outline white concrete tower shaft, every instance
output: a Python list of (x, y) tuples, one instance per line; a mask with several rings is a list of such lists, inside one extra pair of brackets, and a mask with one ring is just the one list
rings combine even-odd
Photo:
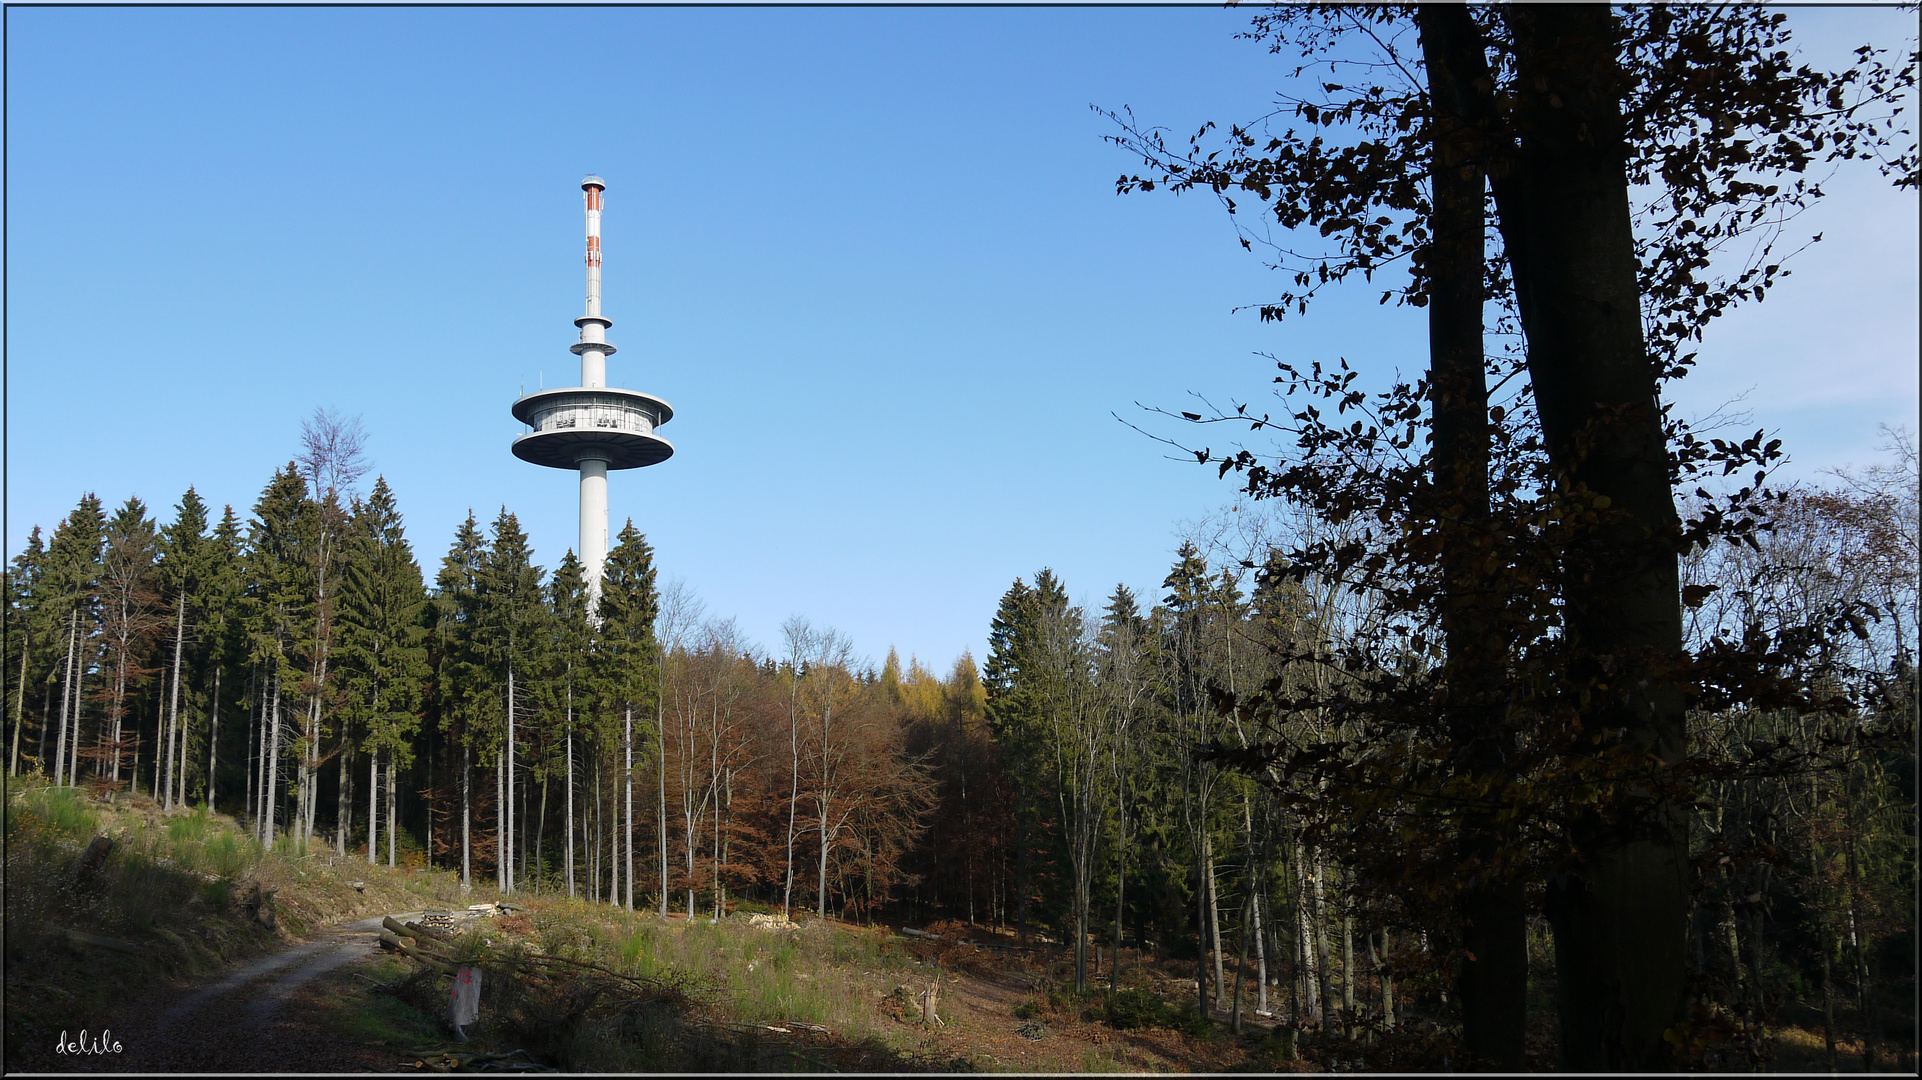
[(607, 386), (606, 361), (617, 349), (605, 336), (612, 321), (601, 313), (601, 220), (606, 182), (592, 174), (582, 180), (586, 217), (586, 280), (585, 313), (573, 321), (580, 334), (570, 349), (581, 359), (581, 383), (575, 387), (544, 389), (516, 398), (512, 414), (529, 428), (512, 443), (514, 456), (540, 466), (577, 471), (580, 487), (578, 552), (586, 585), (590, 614), (597, 607), (609, 548), (608, 472), (655, 465), (673, 455), (674, 447), (656, 430), (674, 416), (669, 403), (649, 393)]
[[(581, 386), (588, 388), (606, 387), (605, 368), (606, 361), (605, 332), (610, 323), (601, 313), (601, 222), (605, 187), (596, 176), (583, 183), (586, 240), (585, 261), (585, 313), (580, 325), (583, 348), (580, 352), (582, 369)], [(603, 571), (608, 550), (607, 459), (584, 452), (579, 461), (580, 495), (579, 548), (584, 574), (590, 613), (597, 608)]]
[(605, 386), (605, 358), (610, 349), (594, 347), (605, 343), (605, 330), (609, 323), (601, 317), (601, 269), (602, 259), (600, 230), (605, 187), (592, 177), (593, 182), (583, 184), (586, 222), (586, 289), (584, 317), (581, 322), (583, 348), (581, 353), (583, 387), (598, 388)]
[(600, 585), (609, 545), (607, 486), (608, 461), (583, 456), (578, 463), (580, 482), (579, 547), (590, 612), (596, 608), (600, 594)]

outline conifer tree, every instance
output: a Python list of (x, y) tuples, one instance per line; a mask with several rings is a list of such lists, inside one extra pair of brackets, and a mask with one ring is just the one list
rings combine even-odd
[(398, 833), (396, 775), (411, 764), (427, 664), (421, 613), (427, 601), (422, 575), (403, 531), (401, 515), (384, 477), (378, 477), (368, 498), (357, 504), (343, 555), (340, 600), (340, 669), (347, 695), (343, 721), (361, 732), (368, 759), (368, 862), (377, 862), (381, 764), (385, 763), (389, 866), (395, 865)]
[[(224, 684), (238, 691), (242, 682), (224, 683), (227, 672), (245, 664), (249, 652), (245, 600), (246, 587), (245, 544), (240, 520), (231, 504), (227, 504), (204, 547), (204, 576), (200, 590), (202, 670), (211, 669), (212, 683), (207, 695), (207, 766), (204, 804), (210, 814), (217, 807), (221, 709)], [(243, 770), (250, 764), (244, 752), (239, 759)], [(251, 724), (242, 724), (243, 732), (251, 738)], [(251, 720), (251, 700), (245, 715)], [(244, 781), (241, 788), (251, 789)]]
[(244, 598), (251, 661), (259, 665), (265, 684), (266, 705), (262, 716), (256, 817), (260, 842), (271, 846), (276, 836), (281, 787), (280, 753), (284, 744), (283, 709), (302, 678), (296, 650), (306, 639), (312, 616), (313, 596), (304, 546), (313, 509), (297, 467), (291, 462), (276, 473), (254, 506), (245, 556), (247, 586)]
[(1018, 940), (1026, 943), (1028, 922), (1029, 830), (1031, 819), (1031, 771), (1027, 764), (1035, 757), (1032, 742), (1037, 710), (1033, 682), (1023, 674), (1033, 669), (1040, 609), (1034, 590), (1018, 577), (1004, 594), (990, 628), (990, 653), (982, 676), (986, 694), (986, 715), (991, 729), (1009, 759), (1015, 782), (1016, 923)]
[(172, 614), (172, 641), (162, 745), (156, 751), (157, 794), (164, 810), (173, 808), (176, 795), (175, 773), (179, 772), (183, 789), (186, 770), (185, 733), (181, 718), (181, 683), (187, 643), (190, 600), (205, 586), (207, 508), (191, 485), (177, 506), (175, 521), (161, 529), (159, 573), (162, 599)]
[[(8, 630), (6, 637), (7, 654), (0, 657), (0, 669), (12, 677), (10, 712), (14, 720), (8, 771), (10, 776), (18, 774), (22, 736), (26, 712), (26, 691), (32, 672), (48, 652), (47, 645), (51, 638), (46, 601), (47, 553), (40, 526), (34, 525), (21, 552), (7, 567), (5, 582), (5, 608)], [(39, 744), (34, 756), (37, 766), (45, 756), (46, 710), (42, 707)]]
[(154, 563), (157, 534), (143, 502), (131, 496), (108, 522), (105, 530), (100, 583), (101, 616), (107, 680), (106, 715), (96, 752), (97, 772), (117, 784), (128, 744), (126, 707), (128, 698), (152, 672), (146, 665), (147, 653), (160, 622), (155, 610)]
[(71, 785), (76, 775), (85, 672), (93, 664), (100, 554), (105, 520), (98, 497), (88, 492), (55, 530), (48, 544), (47, 563), (48, 597), (57, 612), (56, 626), (61, 657), (57, 677), (60, 681), (58, 731), (51, 773), (55, 783)]
[(634, 714), (639, 709), (645, 727), (645, 708), (659, 692), (658, 652), (653, 628), (661, 607), (651, 547), (629, 519), (621, 531), (604, 567), (597, 613), (599, 624), (596, 640), (604, 706), (619, 713), (621, 724), (621, 784), (616, 797), (622, 801), (619, 816), (624, 857), (616, 861), (625, 889), (622, 905), (632, 911), (634, 898), (633, 863), (633, 792)]
[(440, 729), (459, 746), (460, 852), (462, 886), (471, 886), (473, 844), (472, 829), (472, 762), (477, 740), (484, 736), (486, 671), (473, 637), (478, 615), (479, 571), (487, 555), (485, 540), (470, 509), (438, 571), (429, 615), (432, 623), (431, 660), (434, 671), (434, 709)]
[(552, 616), (547, 625), (551, 641), (550, 654), (554, 659), (557, 677), (553, 682), (562, 718), (564, 789), (564, 882), (570, 899), (576, 892), (575, 837), (575, 751), (577, 710), (587, 709), (591, 704), (586, 692), (587, 684), (578, 677), (588, 669), (587, 665), (593, 629), (588, 619), (587, 594), (581, 563), (571, 550), (567, 551), (549, 580), (548, 601)]
[(472, 631), (480, 662), (484, 665), (496, 697), (487, 714), (500, 719), (489, 726), (496, 760), (498, 801), (496, 813), (498, 835), (497, 879), (504, 892), (512, 892), (516, 882), (515, 799), (518, 783), (516, 714), (526, 701), (522, 673), (531, 669), (526, 656), (540, 644), (538, 621), (542, 613), (541, 571), (531, 563), (531, 550), (515, 516), (503, 508), (493, 527), (492, 540), (479, 568), (476, 584), (476, 621)]

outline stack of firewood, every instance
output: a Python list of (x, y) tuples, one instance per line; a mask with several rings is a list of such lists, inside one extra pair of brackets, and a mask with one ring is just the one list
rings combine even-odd
[(383, 930), (379, 939), (382, 947), (409, 957), (434, 970), (453, 975), (456, 970), (447, 933), (429, 927), (418, 921), (403, 924), (392, 916), (383, 918)]

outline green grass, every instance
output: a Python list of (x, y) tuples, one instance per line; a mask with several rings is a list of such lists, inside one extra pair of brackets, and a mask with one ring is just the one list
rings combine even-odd
[(9, 782), (9, 796), (5, 801), (5, 834), (9, 843), (30, 838), (83, 843), (98, 832), (99, 816), (87, 805), (84, 794), (72, 788), (46, 786), (31, 779), (15, 778)]
[[(866, 975), (919, 984), (926, 970), (908, 977), (914, 959), (881, 935), (816, 921), (795, 930), (748, 926), (746, 917), (663, 921), (658, 915), (625, 912), (590, 903), (554, 898), (529, 899), (536, 943), (548, 953), (600, 964), (618, 972), (702, 991), (703, 1014), (728, 1024), (777, 1025), (792, 1023), (819, 1025), (858, 1043), (885, 1048), (907, 1037), (880, 1011)], [(666, 1022), (635, 1015), (621, 1031), (583, 1031), (569, 1035), (574, 1049), (565, 1051), (574, 1068), (669, 1066), (628, 1041), (645, 1039), (639, 1028)], [(777, 1042), (763, 1044), (751, 1035), (699, 1035), (684, 1031), (675, 1036), (692, 1058), (761, 1069), (817, 1068), (803, 1057), (788, 1058)], [(502, 941), (493, 948), (503, 959), (513, 947)]]
[[(410, 1046), (440, 1041), (442, 1033), (437, 1022), (398, 997), (357, 981), (356, 991), (334, 999), (332, 1010), (333, 1025), (341, 1032), (359, 1041), (400, 1046)], [(385, 957), (363, 973), (369, 979), (392, 985), (413, 974), (412, 964), (393, 957)]]

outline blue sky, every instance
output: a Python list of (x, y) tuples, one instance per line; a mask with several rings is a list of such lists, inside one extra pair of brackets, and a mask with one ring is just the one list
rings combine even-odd
[[(511, 401), (521, 390), (578, 382), (572, 318), (581, 311), (581, 174), (607, 177), (604, 310), (614, 321), (608, 379), (672, 402), (673, 460), (609, 477), (614, 528), (630, 516), (658, 548), (660, 568), (767, 647), (791, 613), (841, 628), (877, 663), (891, 644), (942, 671), (964, 647), (981, 659), (995, 602), (1014, 577), (1053, 565), (1073, 594), (1096, 603), (1119, 581), (1153, 597), (1186, 525), (1232, 500), (1230, 488), (1113, 419), (1142, 419), (1135, 402), (1185, 407), (1191, 390), (1220, 401), (1264, 397), (1272, 368), (1257, 350), (1306, 359), (1346, 356), (1374, 374), (1423, 366), (1420, 316), (1376, 307), (1361, 289), (1329, 296), (1308, 318), (1276, 328), (1230, 311), (1278, 289), (1211, 199), (1114, 194), (1114, 177), (1136, 165), (1089, 106), (1122, 107), (1175, 131), (1257, 115), (1286, 77), (1282, 61), (1236, 35), (1251, 12), (1187, 9), (14, 9), (7, 10), (7, 557), (91, 489), (111, 505), (137, 493), (164, 519), (187, 486), (245, 513), (317, 405), (360, 417), (429, 575), (470, 507), (486, 524), (505, 506), (518, 515), (548, 567), (576, 542), (574, 478), (513, 459)], [(1878, 423), (1917, 425), (1917, 200), (1858, 170), (1798, 224), (1826, 234), (1767, 303), (1714, 328), (1680, 404), (1698, 415), (1733, 396), (1789, 442), (1799, 474), (1874, 458)], [(1901, 41), (1914, 20), (1887, 11), (1796, 10), (1812, 49)]]

